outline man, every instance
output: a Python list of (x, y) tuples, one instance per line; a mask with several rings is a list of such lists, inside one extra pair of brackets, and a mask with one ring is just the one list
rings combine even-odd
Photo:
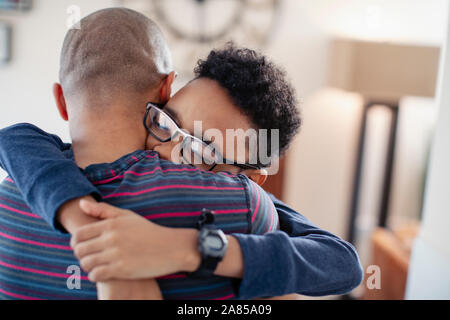
[[(170, 65), (161, 50), (154, 52), (155, 48), (163, 42), (162, 38), (154, 37), (154, 29), (141, 44), (143, 37), (139, 30), (148, 30), (149, 24), (139, 15), (124, 9), (113, 9), (100, 12), (83, 21), (81, 29), (86, 28), (86, 38), (81, 41), (74, 41), (74, 48), (82, 48), (90, 43), (96, 44), (86, 52), (92, 55), (73, 55), (69, 62), (64, 61), (64, 49), (61, 70), (68, 77), (62, 77), (62, 87), (55, 86), (55, 94), (62, 117), (70, 119), (70, 123), (75, 159), (81, 168), (94, 163), (110, 162), (137, 149), (143, 149), (145, 128), (139, 128), (145, 109), (138, 109), (149, 100), (160, 103), (167, 101), (170, 96), (170, 86), (174, 76), (170, 71)], [(352, 248), (337, 238), (312, 226), (304, 218), (290, 216), (285, 206), (278, 204), (278, 211), (285, 215), (284, 225), (280, 215), (282, 227), (293, 235), (305, 235), (301, 238), (289, 238), (283, 233), (275, 233), (266, 238), (242, 237), (237, 242), (235, 237), (231, 237), (227, 253), (215, 274), (227, 276), (227, 266), (234, 265), (242, 249), (242, 259), (247, 259), (255, 247), (262, 247), (271, 254), (275, 254), (278, 262), (287, 272), (278, 276), (280, 282), (264, 284), (251, 279), (252, 274), (245, 275), (238, 293), (245, 298), (252, 297), (252, 292), (259, 291), (254, 297), (277, 295), (292, 292), (300, 292), (313, 295), (346, 291), (360, 282), (361, 274), (359, 262)], [(7, 146), (11, 141), (1, 140), (4, 145), (2, 163), (11, 174), (30, 204), (35, 207), (34, 211), (42, 214), (50, 224), (61, 225), (73, 234), (80, 226), (96, 221), (80, 213), (77, 200), (60, 207), (68, 200), (93, 193), (98, 195), (98, 190), (78, 179), (71, 181), (78, 169), (64, 157), (42, 162), (44, 156), (51, 155), (54, 150), (40, 149), (37, 155), (31, 144), (28, 156), (16, 171), (14, 162), (4, 158), (11, 149)], [(333, 280), (320, 278), (321, 271), (314, 275), (314, 269), (329, 267), (330, 257), (334, 258)], [(120, 63), (124, 53), (110, 51), (109, 45), (116, 49), (125, 47), (126, 58), (136, 55), (141, 58), (126, 66)], [(106, 41), (108, 32), (121, 31), (120, 27), (128, 27), (134, 36), (131, 40), (119, 32), (115, 32), (114, 41)], [(326, 260), (314, 259), (321, 249), (329, 255)], [(35, 168), (44, 165), (39, 171), (27, 171), (27, 176), (22, 176), (24, 163), (26, 168)], [(303, 272), (302, 278), (290, 283), (292, 274)], [(75, 183), (76, 189), (66, 183), (62, 189), (59, 182), (68, 180)], [(81, 85), (83, 94), (73, 88), (74, 83)], [(176, 239), (177, 232), (171, 229), (170, 238)], [(157, 76), (149, 77), (142, 74), (142, 70)], [(252, 268), (247, 268), (251, 262), (247, 262), (245, 272), (250, 273)], [(50, 192), (49, 197), (44, 201), (42, 194)], [(76, 71), (80, 66), (93, 68), (84, 68), (82, 73)], [(350, 276), (345, 274), (349, 267), (353, 270)], [(38, 181), (50, 183), (43, 188)], [(314, 247), (315, 252), (308, 251), (305, 247)], [(190, 238), (195, 240), (194, 232), (189, 232)], [(59, 172), (66, 173), (67, 177), (58, 176)], [(174, 268), (172, 263), (162, 269)], [(110, 53), (106, 61), (100, 58)], [(261, 269), (261, 262), (253, 267)], [(135, 21), (142, 21), (136, 28)], [(323, 287), (317, 287), (317, 279)], [(173, 262), (175, 259), (160, 259)], [(134, 159), (132, 155), (124, 160)], [(267, 275), (272, 276), (268, 267)], [(111, 20), (120, 25), (111, 24)], [(154, 64), (147, 61), (154, 59)], [(126, 92), (133, 92), (132, 97)], [(17, 289), (16, 285), (8, 285)]]

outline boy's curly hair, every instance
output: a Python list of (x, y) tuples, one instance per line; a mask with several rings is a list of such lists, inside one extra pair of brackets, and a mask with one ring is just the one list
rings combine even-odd
[[(216, 81), (227, 90), (233, 101), (251, 120), (256, 129), (269, 129), (269, 145), (270, 143), (270, 129), (279, 129), (279, 156), (285, 152), (300, 128), (301, 121), (294, 90), (286, 78), (286, 73), (263, 56), (252, 50), (245, 48), (238, 48), (230, 41), (223, 49), (212, 51), (206, 60), (199, 60), (195, 72), (196, 78), (208, 78)], [(270, 154), (270, 145), (267, 150)]]

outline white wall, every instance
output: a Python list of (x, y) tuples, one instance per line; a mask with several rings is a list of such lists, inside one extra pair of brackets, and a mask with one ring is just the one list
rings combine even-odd
[(388, 225), (394, 228), (399, 227), (421, 216), (423, 197), (423, 187), (429, 162), (430, 147), (437, 121), (437, 108), (435, 99), (420, 97), (405, 97), (400, 101), (399, 116), (399, 122), (397, 132), (397, 138), (395, 154), (395, 161), (393, 171), (393, 181), (389, 206), (389, 218)]
[(445, 29), (446, 7), (448, 0), (322, 0), (314, 0), (314, 5), (308, 7), (308, 13), (311, 17), (313, 22), (318, 25), (327, 33), (339, 37), (375, 41), (387, 41), (408, 44), (440, 46), (445, 36)]
[(407, 299), (450, 299), (450, 218), (450, 202), (449, 198), (450, 182), (450, 93), (448, 89), (450, 85), (450, 11), (449, 9), (446, 47), (441, 61), (440, 82), (437, 96), (440, 109), (438, 117), (438, 125), (432, 150), (431, 161), (425, 196), (424, 215), (420, 235), (414, 245), (408, 279), (407, 294)]
[(358, 142), (358, 137), (363, 101), (360, 95), (330, 88), (317, 90), (306, 98), (302, 108), (304, 124), (300, 134), (290, 152), (286, 177), (285, 198), (287, 202), (315, 223), (334, 233), (344, 236), (347, 229), (347, 220), (354, 168), (355, 152)]
[(446, 17), (447, 0), (313, 0), (292, 0), (287, 3), (287, 20), (280, 32), (286, 41), (274, 44), (269, 53), (278, 59), (287, 69), (301, 98), (305, 99), (302, 109), (304, 120), (304, 126), (300, 135), (291, 149), (287, 172), (285, 201), (322, 227), (341, 236), (346, 235), (353, 174), (359, 121), (358, 108), (353, 105), (353, 112), (348, 114), (348, 109), (339, 109), (339, 103), (319, 106), (311, 101), (311, 95), (327, 83), (329, 40), (335, 37), (423, 45), (439, 45), (443, 42)]

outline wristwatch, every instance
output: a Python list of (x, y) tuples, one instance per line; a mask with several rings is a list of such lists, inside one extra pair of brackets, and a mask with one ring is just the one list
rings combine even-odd
[(218, 229), (214, 224), (215, 220), (215, 212), (203, 208), (202, 214), (197, 224), (197, 227), (199, 231), (198, 238), (198, 249), (202, 257), (202, 261), (198, 270), (190, 274), (190, 276), (200, 278), (205, 278), (213, 276), (218, 264), (223, 260), (228, 247), (228, 240), (223, 231)]

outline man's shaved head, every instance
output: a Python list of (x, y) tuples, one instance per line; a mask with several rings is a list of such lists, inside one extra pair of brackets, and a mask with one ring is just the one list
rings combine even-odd
[(61, 55), (60, 68), (60, 81), (66, 97), (68, 98), (87, 94), (90, 100), (94, 99), (100, 104), (106, 103), (119, 96), (142, 95), (157, 87), (163, 78), (173, 71), (171, 56), (163, 35), (157, 25), (147, 17), (135, 11), (123, 8), (112, 8), (98, 11), (81, 20), (80, 24), (81, 30), (73, 29), (68, 32), (65, 39)]

